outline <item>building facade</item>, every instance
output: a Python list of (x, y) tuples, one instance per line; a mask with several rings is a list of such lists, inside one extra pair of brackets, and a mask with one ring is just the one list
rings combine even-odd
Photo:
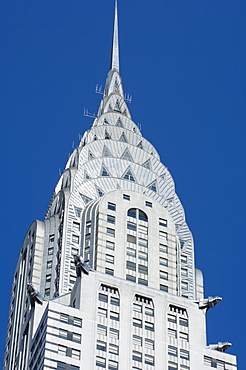
[(196, 370), (214, 368), (229, 370), (236, 370), (236, 357), (223, 352), (231, 345), (226, 341), (208, 346), (206, 342), (206, 311), (221, 301), (220, 297), (204, 298), (202, 273), (194, 266), (194, 247), (192, 235), (186, 222), (183, 207), (175, 191), (175, 186), (171, 174), (162, 162), (154, 146), (143, 137), (137, 125), (132, 121), (119, 72), (118, 17), (116, 4), (115, 12), (111, 63), (98, 113), (90, 130), (85, 132), (78, 147), (74, 149), (57, 184), (46, 214), (44, 221), (34, 221), (27, 232), (17, 264), (12, 287), (4, 363), (4, 370), (44, 369), (89, 370), (98, 369), (121, 370)]

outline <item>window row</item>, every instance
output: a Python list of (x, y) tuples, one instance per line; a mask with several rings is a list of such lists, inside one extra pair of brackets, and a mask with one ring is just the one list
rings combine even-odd
[(177, 324), (178, 320), (179, 321), (179, 325), (184, 327), (188, 327), (188, 319), (180, 317), (178, 319), (177, 316), (172, 314), (168, 314), (168, 322), (175, 323), (173, 324)]
[(119, 340), (119, 330), (114, 328), (109, 328), (109, 330), (106, 326), (99, 324), (97, 326), (97, 334), (100, 335), (107, 336), (108, 332), (109, 333), (109, 337), (115, 339)]
[[(184, 349), (179, 349), (179, 352), (180, 358), (185, 360), (189, 361), (190, 358), (189, 351), (188, 351)], [(176, 357), (178, 356), (178, 348), (174, 346), (169, 345), (168, 348), (168, 355)]]
[(80, 318), (74, 317), (67, 314), (61, 313), (60, 314), (60, 321), (66, 323), (79, 327), (82, 327), (82, 319)]
[(63, 329), (59, 329), (59, 336), (60, 338), (70, 340), (77, 343), (81, 343), (81, 334), (71, 332)]
[[(96, 366), (100, 368), (106, 368), (106, 358), (98, 356), (96, 356)], [(109, 358), (108, 363), (108, 370), (118, 370), (118, 363), (117, 361), (111, 360)]]
[(58, 345), (58, 354), (70, 357), (74, 359), (80, 360), (81, 352), (80, 350), (75, 349), (67, 347), (62, 345)]
[[(143, 360), (143, 354), (141, 352), (135, 351), (133, 349), (132, 356), (132, 360), (137, 362), (141, 362), (142, 364)], [(154, 366), (154, 356), (153, 356), (146, 354), (145, 354), (144, 358), (144, 362), (147, 366), (148, 365)]]
[(97, 344), (96, 346), (97, 350), (99, 350), (105, 352), (107, 351), (107, 345), (108, 347), (108, 351), (110, 354), (119, 355), (119, 346), (111, 343), (107, 344), (106, 342), (99, 340), (97, 340)]
[[(184, 341), (189, 342), (189, 337), (188, 333), (183, 332), (179, 332), (179, 339), (180, 339)], [(169, 337), (177, 339), (177, 330), (169, 328), (168, 329), (168, 335)]]
[(113, 297), (111, 296), (110, 298), (108, 295), (101, 293), (99, 293), (98, 298), (99, 301), (107, 303), (110, 303), (111, 305), (118, 306), (120, 305), (120, 301), (119, 298)]
[(145, 321), (143, 324), (143, 320), (137, 318), (133, 318), (133, 326), (139, 328), (143, 328), (143, 326), (145, 330), (152, 331), (153, 333), (154, 329), (154, 323)]

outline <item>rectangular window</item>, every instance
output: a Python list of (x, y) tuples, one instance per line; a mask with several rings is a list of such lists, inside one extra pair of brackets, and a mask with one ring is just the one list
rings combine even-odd
[(188, 277), (188, 270), (184, 268), (181, 268), (181, 276), (184, 277)]
[(176, 324), (177, 322), (177, 317), (175, 315), (169, 314), (168, 315), (168, 322), (171, 322)]
[(149, 307), (145, 307), (145, 313), (148, 317), (149, 316), (153, 317), (154, 315), (154, 309)]
[(145, 252), (139, 251), (138, 254), (138, 258), (141, 260), (148, 261), (148, 254)]
[(160, 265), (164, 266), (168, 266), (168, 262), (167, 258), (160, 257), (159, 262), (160, 260)]
[(49, 275), (46, 275), (46, 282), (50, 282), (51, 280), (51, 274), (47, 274)]
[(154, 341), (150, 339), (146, 338), (145, 339), (145, 348), (148, 349), (154, 350)]
[(167, 241), (167, 233), (162, 231), (159, 231), (159, 235), (160, 239), (162, 239), (166, 241)]
[(109, 358), (108, 363), (108, 370), (118, 370), (118, 362), (117, 362), (113, 360), (110, 360)]
[(102, 317), (107, 318), (107, 310), (103, 308), (99, 307), (98, 308), (98, 315)]
[(110, 215), (107, 215), (107, 222), (113, 224), (115, 224), (115, 217)]
[(67, 330), (59, 329), (59, 337), (65, 339), (67, 339), (68, 333), (68, 331)]
[(163, 291), (168, 292), (168, 286), (160, 284), (160, 290)]
[(90, 234), (91, 232), (91, 220), (90, 220), (86, 222), (86, 234)]
[(102, 351), (106, 352), (106, 342), (105, 342), (98, 340), (97, 341), (96, 349)]
[(72, 237), (72, 242), (78, 244), (79, 244), (79, 236), (73, 234)]
[(171, 346), (169, 344), (168, 349), (168, 355), (174, 356), (177, 357), (177, 347)]
[(118, 312), (110, 311), (110, 319), (115, 321), (119, 321), (119, 313)]
[(104, 294), (100, 293), (99, 294), (99, 295), (98, 297), (99, 301), (103, 302), (108, 303), (108, 296)]
[(167, 227), (167, 220), (165, 219), (159, 218), (159, 225), (165, 227)]
[(126, 280), (134, 282), (136, 282), (136, 277), (128, 274), (126, 274)]
[(168, 336), (172, 338), (177, 338), (177, 331), (173, 329), (168, 328)]
[(80, 223), (77, 222), (73, 222), (73, 229), (77, 231), (80, 231)]
[(65, 370), (66, 369), (66, 365), (68, 364), (58, 361), (57, 362), (57, 370)]
[(140, 233), (147, 235), (148, 233), (148, 228), (146, 226), (140, 225), (138, 227), (139, 234)]
[(49, 242), (52, 243), (54, 242), (54, 234), (50, 234), (52, 235), (49, 235)]
[(107, 228), (106, 230), (107, 234), (113, 237), (115, 237), (115, 230), (110, 228)]
[(133, 271), (136, 271), (136, 263), (129, 261), (127, 261), (126, 264), (126, 268)]
[(123, 199), (126, 200), (130, 201), (130, 196), (129, 195), (123, 194)]
[(148, 248), (148, 240), (142, 238), (138, 238), (138, 245), (145, 248)]
[(47, 269), (51, 268), (52, 266), (52, 261), (47, 261)]
[(183, 255), (181, 255), (181, 263), (187, 263), (187, 256)]
[(58, 345), (58, 353), (59, 355), (63, 355), (66, 356), (67, 351), (67, 347), (66, 346)]
[(186, 282), (181, 282), (181, 286), (182, 290), (188, 291), (188, 283)]
[(71, 252), (72, 256), (74, 255), (78, 255), (78, 249), (76, 248), (71, 248)]
[(127, 229), (134, 231), (136, 231), (136, 223), (135, 223), (128, 221), (127, 222)]
[(47, 298), (50, 294), (50, 288), (46, 288), (45, 291), (45, 295)]
[(78, 360), (80, 360), (80, 350), (75, 349), (71, 349), (71, 358)]
[(68, 323), (69, 319), (69, 315), (61, 313), (60, 316), (60, 320), (61, 322), (65, 322)]
[(180, 358), (185, 360), (189, 360), (189, 351), (182, 349), (180, 349)]
[(148, 286), (148, 280), (140, 278), (138, 278), (138, 283), (142, 285)]
[(105, 273), (109, 275), (113, 275), (112, 276), (114, 275), (114, 270), (109, 268), (105, 268)]
[(77, 333), (72, 333), (72, 341), (77, 343), (81, 343), (81, 335)]
[(127, 255), (131, 257), (135, 257), (134, 258), (136, 257), (136, 250), (132, 248), (128, 247), (127, 248)]
[(142, 320), (135, 318), (133, 318), (133, 326), (135, 327), (142, 328)]
[(48, 248), (48, 255), (53, 255), (54, 248), (53, 247), (49, 247), (51, 248)]
[(132, 354), (132, 360), (135, 361), (142, 362), (142, 353), (137, 351), (133, 351)]
[(183, 318), (179, 318), (179, 323), (181, 326), (188, 327), (188, 319)]
[(132, 235), (127, 234), (127, 242), (131, 243), (136, 244), (136, 237)]
[(145, 204), (147, 206), (151, 208), (152, 208), (152, 203), (148, 201), (146, 201)]
[(135, 335), (133, 335), (133, 344), (135, 345), (142, 346), (142, 337)]
[(142, 313), (142, 306), (135, 303), (133, 303), (133, 311), (135, 312)]
[(112, 264), (114, 264), (114, 256), (107, 254), (106, 255), (106, 262)]
[(103, 368), (106, 368), (106, 359), (102, 357), (98, 356), (96, 356), (96, 366)]
[(169, 362), (168, 365), (168, 370), (177, 370), (178, 369), (178, 365), (175, 363), (173, 363)]
[(159, 247), (160, 254), (161, 253), (166, 253), (164, 254), (168, 253), (168, 249), (167, 245), (160, 244)]
[(148, 365), (154, 366), (154, 357), (150, 355), (145, 354), (145, 364)]
[(100, 336), (101, 335), (107, 336), (107, 327), (99, 324), (97, 326), (97, 332)]
[(106, 249), (114, 250), (115, 248), (115, 243), (110, 241), (106, 241)]
[(115, 345), (111, 343), (109, 343), (109, 353), (116, 355), (120, 354), (119, 353), (119, 346)]
[(114, 211), (116, 211), (116, 204), (108, 202), (108, 209)]
[(160, 279), (167, 280), (168, 280), (168, 273), (164, 271), (160, 271), (160, 276), (159, 274), (160, 278)]
[(70, 276), (69, 280), (70, 284), (74, 284), (76, 281), (76, 279), (77, 277), (73, 275), (70, 275)]
[(138, 272), (142, 274), (148, 275), (148, 267), (143, 265), (138, 265)]
[(73, 321), (73, 325), (77, 327), (82, 327), (82, 319), (74, 317)]
[(145, 322), (145, 330), (152, 331), (154, 331), (154, 323), (149, 322)]
[(111, 297), (110, 301), (111, 305), (118, 306), (120, 305), (120, 301), (119, 298)]
[(187, 342), (189, 341), (189, 338), (187, 333), (181, 332), (179, 334), (181, 340), (183, 340)]
[(110, 328), (109, 331), (109, 335), (110, 337), (118, 340), (119, 338), (119, 330), (112, 328)]

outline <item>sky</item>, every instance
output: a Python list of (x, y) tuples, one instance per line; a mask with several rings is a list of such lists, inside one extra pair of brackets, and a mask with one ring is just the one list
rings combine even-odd
[[(177, 193), (184, 207), (188, 224), (193, 234), (195, 245), (196, 267), (203, 270), (206, 296), (221, 296), (224, 300), (207, 312), (207, 330), (208, 344), (227, 341), (234, 344), (227, 352), (238, 356), (239, 370), (246, 364), (245, 337), (245, 262), (246, 258), (244, 230), (245, 226), (245, 136), (245, 68), (246, 0), (154, 0), (119, 0), (120, 67), (125, 93), (131, 94), (133, 98), (129, 107), (134, 121), (141, 125), (142, 133), (156, 148), (174, 178)], [(70, 153), (78, 144), (79, 134), (90, 128), (93, 119), (83, 116), (84, 107), (92, 113), (97, 112), (101, 96), (95, 93), (95, 86), (104, 84), (109, 67), (114, 4), (112, 0), (82, 0), (24, 1), (10, 0), (0, 2), (0, 46), (1, 50), (0, 75), (2, 90), (0, 102), (0, 153), (1, 173), (0, 190), (2, 195), (0, 219), (2, 257), (0, 261), (1, 301), (0, 346), (0, 362), (3, 357), (11, 285), (16, 262), (26, 232), (33, 219), (43, 220), (52, 193)]]

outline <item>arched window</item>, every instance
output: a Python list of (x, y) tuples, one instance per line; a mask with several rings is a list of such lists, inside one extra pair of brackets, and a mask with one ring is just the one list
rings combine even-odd
[(142, 221), (148, 222), (148, 218), (146, 214), (146, 213), (141, 210), (134, 208), (132, 208), (128, 210), (127, 215), (128, 216), (133, 218), (137, 218)]

